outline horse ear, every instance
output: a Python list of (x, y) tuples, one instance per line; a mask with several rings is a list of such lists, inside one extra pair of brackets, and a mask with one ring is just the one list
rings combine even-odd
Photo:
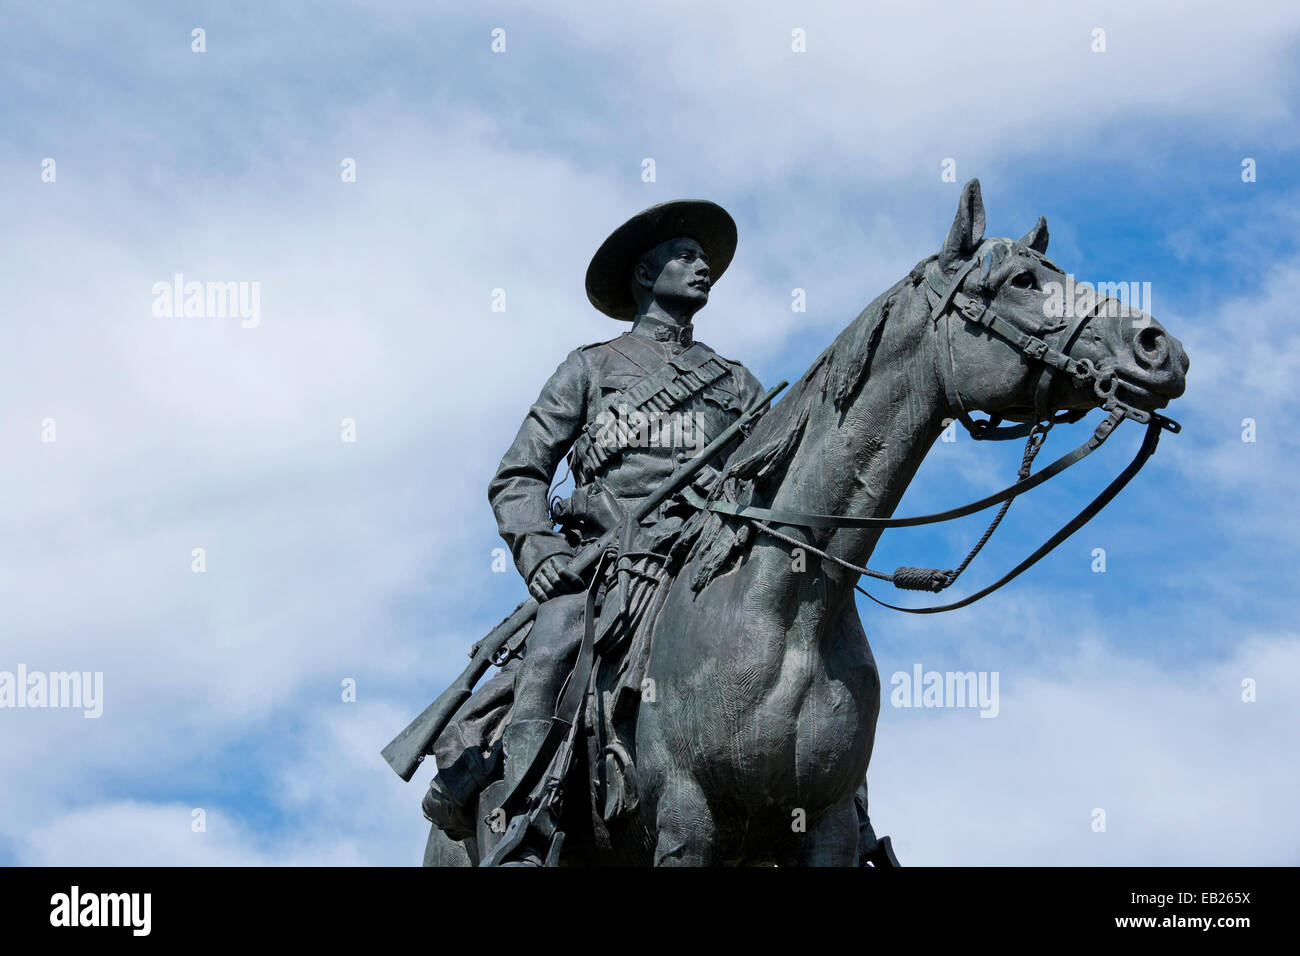
[(1020, 241), (1025, 246), (1040, 254), (1045, 254), (1048, 246), (1049, 234), (1045, 217), (1040, 216), (1036, 224)]
[(985, 213), (978, 179), (973, 179), (964, 186), (954, 222), (939, 254), (939, 265), (946, 270), (955, 262), (968, 258), (983, 239), (985, 228)]

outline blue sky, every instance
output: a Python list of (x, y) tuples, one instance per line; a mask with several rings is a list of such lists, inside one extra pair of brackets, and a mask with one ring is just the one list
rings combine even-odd
[[(913, 668), (1000, 672), (1000, 714), (883, 708), (870, 777), (874, 819), (907, 863), (1298, 863), (1297, 789), (1296, 481), (1300, 190), (1297, 111), (1300, 11), (1281, 2), (1230, 10), (1213, 3), (967, 5), (665, 4), (490, 4), (440, 10), (418, 3), (6, 5), (0, 52), (4, 374), (1, 378), (0, 669), (103, 670), (105, 714), (0, 709), (0, 861), (11, 863), (418, 863), (422, 775), (402, 785), (377, 752), (462, 667), (465, 649), (524, 596), (517, 576), (490, 570), (497, 539), (484, 488), (530, 400), (569, 348), (617, 333), (586, 301), (580, 281), (596, 244), (631, 212), (663, 199), (706, 196), (727, 206), (740, 226), (738, 257), (698, 320), (700, 337), (768, 382), (796, 377), (858, 310), (943, 241), (965, 179), (981, 178), (990, 234), (1018, 236), (1046, 214), (1054, 260), (1083, 280), (1152, 282), (1155, 314), (1191, 354), (1188, 393), (1170, 412), (1185, 425), (1108, 511), (1025, 577), (977, 607), (936, 619), (861, 610), (883, 677)], [(976, 586), (1015, 563), (1122, 468), (1140, 436), (1135, 428), (1077, 471), (1019, 503), (962, 583)], [(934, 449), (899, 510), (911, 514), (968, 500), (1010, 480), (1020, 452), (961, 439)], [(261, 324), (153, 316), (151, 287), (175, 275), (261, 283)], [(983, 528), (975, 517), (951, 527), (887, 535), (872, 563), (951, 565)], [(808, 312), (790, 312), (792, 288), (807, 289)], [(1079, 440), (1080, 427), (1048, 444), (1057, 454)], [(492, 289), (507, 290), (507, 312), (490, 311)], [(1107, 549), (1107, 573), (1090, 570), (1095, 547)], [(190, 571), (194, 547), (206, 549), (207, 572)], [(356, 420), (357, 442), (340, 441), (342, 419)], [(1257, 442), (1241, 442), (1242, 419), (1257, 421)], [(357, 182), (340, 181), (343, 159), (356, 159)], [(1258, 701), (1240, 700), (1244, 678), (1257, 680)], [(193, 28), (206, 30), (206, 53), (191, 52)], [(944, 159), (956, 160), (957, 183), (940, 181)], [(806, 30), (807, 53), (791, 51), (793, 29)], [(655, 158), (657, 181), (641, 181), (643, 158)], [(506, 52), (490, 51), (495, 27), (506, 29)], [(1245, 157), (1257, 161), (1257, 182), (1241, 181)], [(57, 422), (57, 442), (40, 441), (43, 420)], [(339, 699), (346, 678), (357, 681), (356, 703)]]

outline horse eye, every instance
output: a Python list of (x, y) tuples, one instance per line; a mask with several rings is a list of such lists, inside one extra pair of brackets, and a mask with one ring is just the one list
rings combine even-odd
[(1012, 280), (1011, 284), (1015, 287), (1025, 289), (1037, 289), (1037, 284), (1036, 279), (1032, 272), (1023, 272), (1016, 275)]

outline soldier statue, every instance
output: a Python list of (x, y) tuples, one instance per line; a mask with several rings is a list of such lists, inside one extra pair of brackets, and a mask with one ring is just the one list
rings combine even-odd
[[(583, 632), (585, 595), (590, 583), (567, 568), (576, 548), (620, 526), (633, 504), (651, 494), (695, 451), (724, 430), (764, 394), (758, 380), (740, 363), (725, 359), (695, 338), (694, 319), (733, 257), (738, 235), (732, 216), (711, 201), (682, 200), (655, 205), (622, 224), (597, 250), (586, 273), (587, 297), (605, 316), (632, 324), (620, 337), (572, 350), (540, 391), (490, 484), (488, 494), (502, 536), (539, 608), (522, 657), (511, 676), (513, 700), (501, 741), (507, 792), (514, 790), (542, 753), (562, 686), (570, 674)], [(466, 809), (484, 783), (484, 768), (441, 758), (424, 805), (426, 815), (453, 838), (474, 831)], [(638, 565), (641, 574), (662, 564), (691, 509), (672, 496), (636, 528), (635, 552), (647, 558)], [(740, 437), (695, 477), (693, 488), (707, 493)], [(566, 501), (550, 501), (552, 483), (566, 455), (575, 485)]]

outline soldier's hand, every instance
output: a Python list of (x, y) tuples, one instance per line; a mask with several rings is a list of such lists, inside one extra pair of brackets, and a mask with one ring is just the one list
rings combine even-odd
[(536, 568), (529, 582), (529, 591), (539, 603), (563, 594), (576, 593), (584, 589), (585, 585), (581, 578), (568, 569), (569, 555), (557, 554), (546, 559)]

